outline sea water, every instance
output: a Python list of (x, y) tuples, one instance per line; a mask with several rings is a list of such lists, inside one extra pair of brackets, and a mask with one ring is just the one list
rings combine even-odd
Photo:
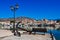
[(56, 40), (60, 40), (60, 31), (58, 30), (49, 30), (48, 33), (50, 33), (50, 31), (51, 31)]
[[(60, 31), (58, 30), (48, 30), (47, 34), (48, 33), (52, 32), (52, 33), (56, 40), (60, 40)], [(39, 34), (43, 34), (45, 33), (39, 32), (35, 32)]]

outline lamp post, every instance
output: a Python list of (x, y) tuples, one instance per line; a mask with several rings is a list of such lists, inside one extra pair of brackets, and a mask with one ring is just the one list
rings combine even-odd
[(51, 28), (52, 25), (50, 21), (50, 33), (52, 40), (54, 40)]
[[(15, 27), (15, 14), (16, 14), (17, 9), (19, 8), (19, 5), (17, 4), (15, 6), (10, 6), (11, 11), (13, 11), (14, 14), (13, 15), (14, 20), (13, 20), (13, 33), (14, 33), (14, 35), (17, 35), (18, 34), (18, 31), (16, 30), (17, 29), (17, 27)], [(16, 31), (16, 32), (15, 31)]]

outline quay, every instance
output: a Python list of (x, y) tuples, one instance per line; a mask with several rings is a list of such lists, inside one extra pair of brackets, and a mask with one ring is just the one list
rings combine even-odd
[[(26, 31), (20, 31), (21, 33), (21, 37), (15, 36), (14, 36), (12, 32), (8, 30), (0, 30), (0, 38), (2, 37), (4, 38), (0, 39), (0, 40), (50, 40), (52, 39), (50, 35), (51, 34), (46, 33), (45, 35), (34, 34), (36, 35), (31, 34), (30, 36), (28, 33), (23, 34), (25, 33), (22, 33)], [(55, 39), (54, 38), (54, 40), (55, 40)]]

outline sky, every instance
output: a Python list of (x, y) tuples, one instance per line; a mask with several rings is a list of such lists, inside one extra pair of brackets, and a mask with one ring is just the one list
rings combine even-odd
[(13, 17), (13, 13), (14, 15), (13, 11), (11, 11), (10, 7), (12, 4), (14, 7), (17, 2), (19, 5), (19, 9), (16, 10), (16, 17), (24, 16), (27, 17), (37, 19), (45, 19), (43, 18), (50, 19), (60, 19), (60, 0), (0, 0), (0, 18), (9, 18)]

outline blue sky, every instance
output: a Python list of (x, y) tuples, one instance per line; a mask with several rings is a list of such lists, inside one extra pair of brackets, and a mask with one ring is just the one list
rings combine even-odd
[(0, 0), (0, 18), (8, 18), (13, 17), (13, 13), (10, 9), (11, 4), (12, 5), (16, 5), (14, 4), (18, 3), (20, 7), (19, 8), (16, 12), (16, 17), (23, 16), (32, 18), (37, 19), (47, 18), (48, 19), (56, 19), (60, 18), (60, 0)]

